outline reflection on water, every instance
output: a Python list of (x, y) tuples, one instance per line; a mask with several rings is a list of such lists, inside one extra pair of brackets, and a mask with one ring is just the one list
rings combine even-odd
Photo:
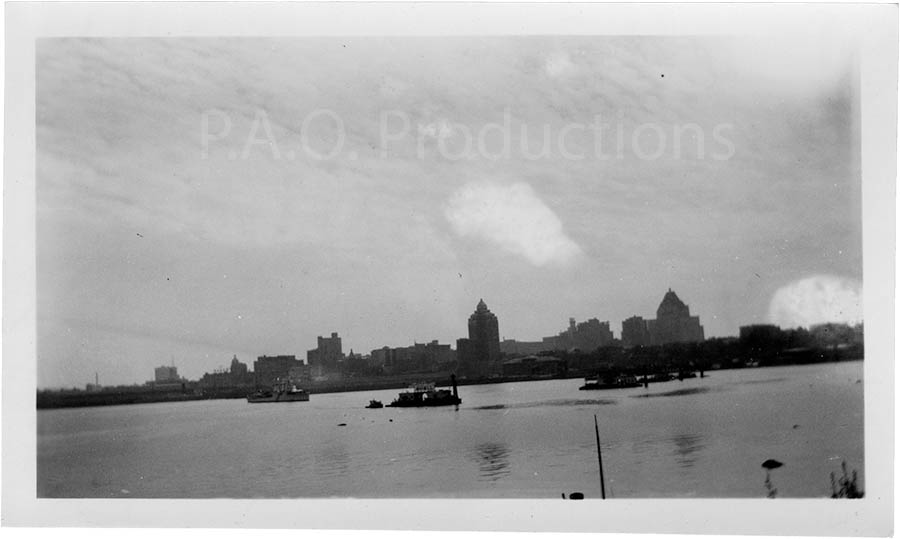
[(681, 468), (693, 468), (697, 460), (707, 446), (707, 441), (703, 435), (695, 434), (680, 434), (671, 437), (663, 438), (652, 438), (633, 441), (629, 446), (632, 454), (638, 456), (640, 461), (651, 460), (665, 462), (667, 466), (674, 462)]
[(786, 380), (786, 378), (771, 378), (773, 379), (753, 380), (746, 380), (741, 382), (741, 385), (766, 384), (768, 384), (776, 382), (780, 382)]
[(488, 442), (477, 445), (471, 457), (478, 463), (480, 480), (494, 481), (504, 476), (509, 474), (509, 447), (505, 444)]
[(682, 389), (661, 393), (633, 395), (637, 398), (660, 397), (683, 396), (706, 393), (710, 391), (710, 388), (706, 387), (700, 387), (696, 388), (692, 388)]
[(689, 435), (685, 434), (675, 436), (669, 441), (674, 442), (675, 446), (674, 452), (679, 466), (683, 468), (692, 468), (697, 458), (700, 451), (705, 448), (706, 444), (704, 442), (703, 436), (699, 435)]
[[(137, 498), (355, 497), (359, 498), (482, 497), (558, 498), (561, 492), (583, 491), (588, 499), (600, 497), (594, 415), (598, 414), (607, 495), (616, 498), (706, 497), (764, 497), (762, 460), (772, 457), (789, 464), (772, 478), (782, 497), (831, 496), (829, 475), (845, 459), (850, 467), (865, 472), (863, 410), (862, 361), (809, 366), (722, 371), (706, 378), (630, 390), (585, 394), (570, 379), (466, 387), (459, 413), (448, 408), (368, 411), (361, 406), (371, 399), (391, 399), (396, 391), (314, 395), (308, 403), (262, 407), (235, 400), (219, 400), (38, 411), (37, 495), (43, 497), (108, 498), (126, 496)], [(630, 398), (645, 393), (673, 398)]]
[(497, 410), (519, 408), (550, 407), (555, 406), (568, 406), (603, 405), (616, 404), (616, 401), (607, 399), (559, 399), (557, 400), (549, 400), (537, 402), (487, 405), (470, 408), (473, 410)]

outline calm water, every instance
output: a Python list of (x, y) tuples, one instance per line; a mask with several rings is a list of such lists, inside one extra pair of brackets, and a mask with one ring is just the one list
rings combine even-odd
[(616, 497), (765, 497), (763, 461), (772, 457), (786, 464), (771, 475), (781, 497), (830, 496), (829, 472), (839, 471), (842, 458), (863, 474), (863, 363), (854, 363), (712, 372), (709, 377), (613, 391), (579, 391), (580, 379), (460, 387), (461, 408), (365, 410), (370, 398), (390, 402), (397, 390), (315, 395), (307, 403), (249, 404), (240, 399), (38, 411), (38, 495), (44, 497), (545, 497), (558, 498), (562, 492), (582, 491), (588, 497), (600, 497), (593, 414), (599, 418), (608, 495)]

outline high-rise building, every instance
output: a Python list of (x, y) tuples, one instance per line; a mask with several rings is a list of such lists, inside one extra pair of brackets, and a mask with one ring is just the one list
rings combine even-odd
[(622, 322), (622, 343), (624, 347), (647, 346), (651, 344), (651, 336), (646, 322), (641, 316), (632, 316)]
[(704, 340), (704, 330), (700, 324), (698, 316), (691, 316), (688, 305), (682, 302), (670, 288), (657, 308), (657, 319), (644, 320), (636, 315), (622, 322), (622, 340), (624, 346), (662, 345), (670, 343), (687, 342), (699, 342)]
[(478, 377), (498, 373), (501, 367), (499, 363), (500, 355), (500, 346), (498, 318), (487, 307), (482, 298), (478, 304), (474, 313), (469, 317), (468, 326), (469, 339), (457, 339), (457, 355), (459, 359), (459, 368), (462, 375), (473, 377)]
[(311, 382), (311, 371), (309, 365), (302, 365), (291, 367), (288, 372), (288, 380), (292, 383), (300, 385), (306, 385)]
[(678, 342), (699, 342), (704, 340), (704, 333), (703, 328), (700, 324), (698, 316), (691, 316), (688, 305), (682, 302), (670, 288), (661, 302), (657, 310), (657, 318), (651, 334), (654, 344), (664, 344)]
[(328, 372), (336, 372), (339, 368), (339, 364), (344, 358), (341, 339), (336, 332), (332, 332), (330, 337), (317, 336), (317, 348), (307, 352), (307, 362), (310, 366), (313, 372), (313, 376), (321, 376)]

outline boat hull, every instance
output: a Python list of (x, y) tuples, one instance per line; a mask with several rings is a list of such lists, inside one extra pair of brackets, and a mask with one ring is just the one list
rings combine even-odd
[(458, 398), (451, 397), (447, 399), (427, 399), (411, 401), (396, 401), (386, 405), (389, 407), (431, 407), (444, 406), (457, 405), (461, 404), (462, 400)]

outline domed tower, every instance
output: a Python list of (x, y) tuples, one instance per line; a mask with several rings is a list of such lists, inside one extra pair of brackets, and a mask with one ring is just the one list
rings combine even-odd
[(680, 318), (690, 317), (689, 307), (679, 299), (677, 295), (669, 288), (657, 310), (657, 319), (669, 317)]
[(651, 336), (653, 344), (663, 344), (677, 342), (698, 342), (704, 340), (704, 332), (697, 316), (691, 316), (689, 306), (682, 302), (670, 288), (664, 296), (657, 310), (657, 320), (648, 322), (648, 326), (651, 330)]
[(482, 298), (477, 305), (474, 313), (468, 319), (468, 339), (460, 339), (457, 343), (460, 368), (463, 373), (469, 376), (484, 376), (496, 372), (499, 367), (500, 351), (499, 328), (498, 319), (488, 308)]

